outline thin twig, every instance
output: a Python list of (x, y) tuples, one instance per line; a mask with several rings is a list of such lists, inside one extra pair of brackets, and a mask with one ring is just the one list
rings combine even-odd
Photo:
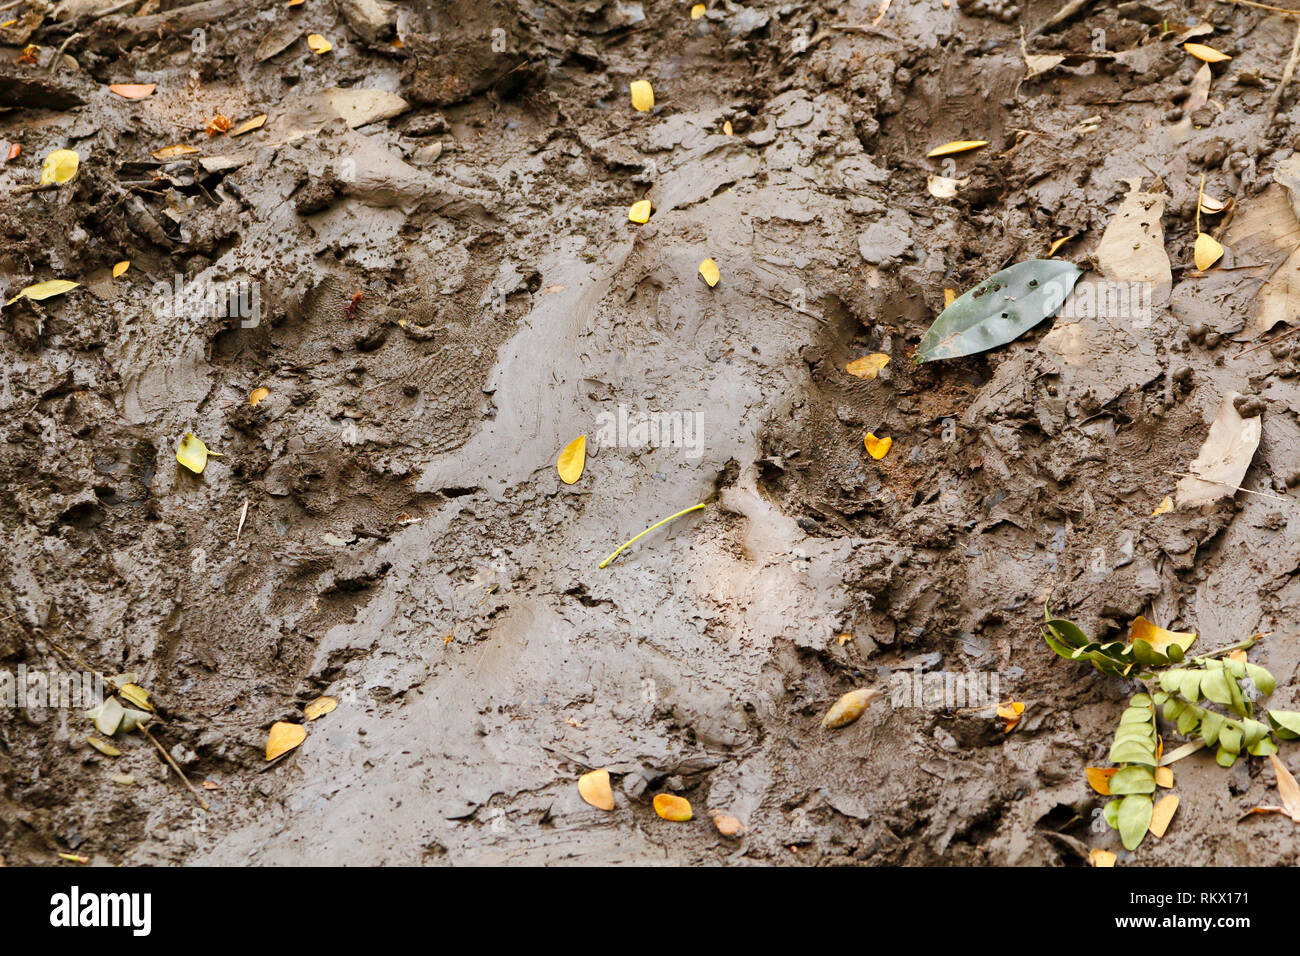
[(1257, 344), (1238, 353), (1234, 358), (1239, 358), (1249, 353), (1272, 344), (1288, 337), (1300, 330), (1300, 326), (1297, 326), (1266, 341)]
[(64, 53), (68, 46), (75, 40), (83, 38), (82, 33), (74, 33), (65, 39), (55, 54), (50, 63), (48, 70), (51, 74), (55, 72), (58, 65), (61, 61)]
[(152, 735), (142, 723), (138, 729), (152, 742), (196, 799), (204, 810), (210, 810), (210, 806), (189, 781), (176, 763), (159, 742)]
[(1290, 9), (1278, 7), (1258, 2), (1254, 0), (1218, 0), (1216, 2), (1245, 6), (1281, 14), (1295, 16), (1300, 16), (1300, 10)]
[(1246, 493), (1271, 498), (1278, 501), (1287, 502), (1293, 500), (1287, 498), (1260, 491), (1253, 490), (1221, 481), (1207, 478), (1191, 473), (1186, 473), (1175, 471), (1166, 471), (1166, 473), (1175, 476), (1191, 478), (1209, 483), (1218, 485)]
[(1265, 120), (1261, 128), (1266, 133), (1271, 128), (1283, 95), (1292, 78), (1296, 68), (1297, 62), (1300, 58), (1300, 24), (1298, 22), (1289, 58), (1278, 85), (1271, 96), (1267, 107)]

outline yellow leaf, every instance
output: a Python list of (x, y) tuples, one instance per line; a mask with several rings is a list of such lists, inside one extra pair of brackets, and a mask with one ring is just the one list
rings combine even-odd
[(944, 300), (945, 308), (952, 305), (957, 298), (957, 294), (956, 291), (950, 288), (944, 288)]
[(685, 822), (694, 818), (689, 800), (678, 796), (667, 794), (659, 794), (654, 797), (653, 803), (656, 813), (663, 819), (675, 822)]
[(702, 261), (699, 266), (699, 274), (710, 287), (715, 287), (720, 279), (720, 272), (716, 263), (713, 259), (709, 258)]
[(604, 769), (597, 769), (589, 772), (581, 776), (578, 782), (579, 794), (586, 803), (595, 808), (607, 811), (615, 810), (615, 804), (610, 783), (610, 777), (608, 771)]
[(585, 465), (585, 451), (586, 437), (582, 435), (572, 441), (563, 449), (557, 461), (557, 470), (562, 481), (567, 484), (574, 484), (582, 475)]
[(703, 17), (706, 12), (706, 8), (705, 4), (695, 4), (690, 11), (690, 18), (693, 20), (697, 20)]
[(121, 751), (114, 746), (93, 736), (87, 736), (87, 742), (94, 748), (106, 756), (113, 757), (117, 757), (121, 755)]
[(882, 353), (874, 353), (846, 364), (846, 371), (850, 374), (860, 378), (875, 379), (882, 368), (889, 363), (891, 357)]
[(988, 141), (953, 141), (935, 148), (927, 154), (928, 158), (940, 157), (972, 150), (988, 145)]
[(822, 725), (824, 729), (834, 729), (849, 725), (858, 719), (869, 705), (871, 701), (881, 694), (877, 688), (864, 688), (849, 692), (840, 697), (823, 718)]
[(66, 183), (76, 175), (79, 167), (79, 154), (73, 150), (59, 149), (51, 152), (44, 160), (41, 171), (39, 181), (39, 185), (58, 184)]
[(1166, 496), (1150, 515), (1153, 516), (1158, 516), (1169, 512), (1173, 510), (1174, 505), (1171, 497)]
[(267, 118), (267, 114), (260, 114), (238, 124), (228, 132), (231, 137), (242, 135), (262, 127), (265, 123)]
[(306, 0), (289, 0), (287, 7), (294, 7), (302, 5)]
[(1207, 63), (1216, 63), (1232, 59), (1232, 57), (1206, 45), (1192, 42), (1188, 42), (1183, 45), (1184, 50), (1193, 56)]
[(124, 260), (117, 263), (113, 266), (112, 273), (113, 278), (119, 277), (128, 271), (130, 264), (130, 260)]
[(149, 96), (156, 88), (156, 84), (113, 84), (108, 87), (110, 91), (124, 98), (131, 99), (139, 99)]
[(1167, 647), (1172, 644), (1185, 651), (1193, 644), (1197, 636), (1195, 632), (1173, 632), (1154, 625), (1142, 616), (1140, 616), (1132, 622), (1129, 638), (1129, 645), (1140, 639), (1150, 644), (1153, 650), (1167, 655)]
[(1064, 244), (1075, 237), (1072, 235), (1068, 235), (1054, 240), (1049, 247), (1047, 254), (1048, 258), (1052, 257)]
[(654, 95), (652, 86), (648, 81), (638, 80), (630, 83), (631, 102), (635, 110), (644, 112), (652, 110), (654, 106)]
[(150, 155), (159, 160), (168, 160), (178, 156), (187, 155), (199, 152), (197, 148), (184, 144), (175, 144), (155, 151)]
[(868, 432), (864, 439), (864, 446), (872, 458), (878, 460), (883, 459), (892, 446), (892, 437), (878, 438), (872, 433)]
[(1109, 782), (1111, 777), (1121, 769), (1117, 767), (1107, 768), (1086, 767), (1085, 771), (1087, 782), (1099, 795), (1110, 796)]
[(331, 43), (323, 36), (319, 34), (308, 34), (307, 41), (309, 47), (315, 54), (319, 55), (330, 52), (333, 48)]
[(629, 208), (628, 217), (633, 222), (641, 224), (647, 222), (650, 217), (652, 206), (650, 200), (642, 200), (635, 203)]
[(1214, 198), (1202, 192), (1199, 202), (1201, 212), (1208, 215), (1216, 215), (1225, 212), (1235, 204), (1235, 198), (1231, 197), (1225, 202)]
[(725, 135), (729, 136), (733, 136), (733, 128), (732, 124), (729, 120), (724, 122), (723, 127), (723, 131)]
[(149, 693), (142, 687), (133, 683), (127, 683), (120, 688), (119, 695), (140, 709), (152, 712), (154, 708), (149, 702)]
[(266, 760), (270, 761), (298, 747), (306, 738), (306, 730), (302, 725), (284, 722), (276, 722), (269, 731), (266, 747)]
[(1149, 825), (1149, 832), (1158, 838), (1163, 837), (1179, 803), (1178, 795), (1168, 794), (1155, 803)]
[(845, 632), (838, 635), (837, 639), (839, 646), (843, 646), (850, 641), (853, 637), (852, 633)]
[(728, 814), (714, 813), (712, 819), (718, 832), (725, 837), (737, 837), (743, 835), (748, 829), (735, 817)]
[(260, 387), (250, 392), (249, 405), (255, 407), (270, 394), (270, 390), (265, 387)]
[(1194, 250), (1194, 261), (1198, 270), (1204, 272), (1211, 268), (1222, 256), (1224, 252), (1222, 245), (1212, 237), (1205, 233), (1199, 233), (1196, 239)]
[(177, 461), (182, 465), (196, 474), (201, 474), (205, 468), (209, 453), (205, 444), (191, 433), (187, 432), (178, 443)]
[(338, 702), (335, 698), (327, 696), (321, 696), (306, 704), (304, 708), (304, 715), (308, 721), (313, 721), (332, 712), (337, 707)]
[(60, 852), (57, 854), (59, 858), (69, 862), (74, 862), (82, 864), (86, 864), (89, 863), (89, 858), (85, 856), (69, 853)]
[(7, 300), (6, 305), (11, 304), (21, 298), (37, 301), (46, 299), (63, 294), (80, 285), (80, 283), (67, 280), (51, 280), (26, 287), (11, 299)]
[(1155, 780), (1158, 786), (1168, 789), (1174, 787), (1174, 776), (1171, 767), (1157, 767), (1154, 774)]
[(1093, 867), (1113, 868), (1116, 862), (1117, 858), (1115, 853), (1101, 849), (1095, 849), (1090, 850), (1089, 857), (1089, 861)]

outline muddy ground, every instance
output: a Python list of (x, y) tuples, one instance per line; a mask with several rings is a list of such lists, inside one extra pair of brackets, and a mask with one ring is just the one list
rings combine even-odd
[[(1222, 269), (1204, 276), (1191, 265), (1198, 183), (1243, 215), (1278, 201), (1300, 134), (1299, 84), (1275, 100), (1298, 21), (1234, 3), (1092, 2), (1047, 29), (1060, 0), (892, 0), (713, 3), (699, 20), (674, 0), (339, 2), (8, 3), (0, 33), (0, 140), (22, 147), (0, 170), (0, 277), (8, 299), (30, 283), (68, 277), (79, 289), (0, 312), (0, 665), (135, 673), (160, 707), (154, 734), (212, 805), (205, 813), (144, 738), (120, 738), (117, 759), (88, 748), (79, 712), (31, 706), (0, 719), (0, 853), (9, 864), (47, 864), (70, 852), (97, 864), (645, 863), (1085, 865), (1090, 847), (1120, 848), (1082, 771), (1102, 764), (1129, 684), (1052, 657), (1035, 628), (1045, 601), (1094, 632), (1122, 635), (1135, 615), (1199, 633), (1204, 650), (1270, 631), (1253, 656), (1278, 676), (1277, 706), (1299, 704), (1300, 528), (1290, 489), (1300, 481), (1300, 398), (1292, 339), (1245, 351), (1285, 330), (1254, 318), (1260, 244), (1231, 243)], [(1072, 236), (1057, 255), (1085, 266), (1132, 187), (1144, 194), (1171, 269), (1146, 322), (1113, 315), (1057, 319), (984, 356), (917, 366), (915, 346), (954, 291)], [(1203, 752), (1178, 763), (1175, 824), (1122, 863), (1295, 864), (1294, 825), (1281, 816), (1236, 821), (1252, 805), (1276, 802), (1272, 771), (1256, 757), (1223, 771)], [(1264, 438), (1243, 491), (1203, 508), (1150, 515), (1195, 457), (1226, 392), (1255, 398)], [(820, 717), (842, 692), (925, 671), (997, 675), (999, 694), (1027, 707), (1010, 734), (986, 707), (946, 708), (880, 699), (848, 729), (823, 732)], [(698, 447), (654, 446), (606, 427), (622, 410), (698, 423)], [(324, 693), (341, 701), (288, 757), (266, 764), (267, 730)], [(176, 282), (256, 290), (257, 316), (172, 301)], [(1181, 36), (1228, 52), (1202, 104)], [(574, 781), (597, 766), (612, 772), (617, 808), (608, 814), (582, 803)], [(73, 182), (33, 192), (43, 157), (61, 147), (82, 157)], [(176, 464), (176, 442), (189, 430), (219, 452), (200, 477)], [(555, 456), (582, 433), (591, 453), (578, 483), (560, 482)], [(708, 505), (647, 536), (601, 571), (600, 560), (647, 525), (700, 501)], [(687, 796), (697, 819), (667, 823), (650, 806), (661, 791)], [(217, 113), (237, 122), (265, 112), (265, 126), (236, 138), (203, 131)], [(874, 381), (845, 375), (845, 363), (873, 351), (893, 359)], [(990, 141), (945, 163), (925, 153), (958, 138)], [(715, 809), (737, 816), (749, 832), (727, 840), (708, 821)], [(970, 179), (952, 199), (930, 195), (927, 174)], [(628, 82), (653, 83), (655, 110), (632, 110)], [(895, 439), (882, 461), (864, 454), (865, 431)], [(1067, 58), (1025, 80), (1028, 53)], [(157, 84), (142, 100), (110, 93), (113, 83)], [(695, 274), (706, 256), (722, 270), (714, 289)], [(629, 223), (627, 207), (648, 197), (650, 222)], [(152, 152), (179, 143), (198, 152), (158, 161)], [(317, 56), (306, 33), (334, 44)]]

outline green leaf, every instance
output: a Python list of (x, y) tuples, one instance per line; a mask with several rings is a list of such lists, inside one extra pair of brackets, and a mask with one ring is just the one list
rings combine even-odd
[(1219, 747), (1216, 753), (1216, 760), (1220, 766), (1227, 768), (1232, 767), (1237, 758), (1238, 754), (1222, 747)]
[(1133, 723), (1150, 724), (1152, 719), (1151, 711), (1146, 707), (1135, 707), (1131, 706), (1122, 713), (1120, 720), (1121, 725)]
[(1044, 640), (1053, 651), (1059, 656), (1069, 660), (1075, 660), (1074, 652), (1073, 648), (1061, 642), (1050, 629), (1043, 627), (1042, 632)]
[(1125, 849), (1132, 851), (1137, 849), (1148, 830), (1153, 812), (1153, 800), (1148, 794), (1134, 794), (1123, 797), (1116, 813), (1119, 832)]
[(1180, 695), (1191, 703), (1195, 703), (1200, 699), (1202, 680), (1205, 673), (1193, 670), (1177, 671), (1181, 676), (1179, 682), (1178, 691)]
[(1202, 712), (1201, 729), (1201, 735), (1206, 744), (1212, 746), (1217, 743), (1219, 735), (1226, 723), (1226, 718), (1219, 714), (1208, 710)]
[(1108, 825), (1113, 829), (1119, 829), (1118, 816), (1118, 810), (1122, 800), (1118, 798), (1110, 801), (1105, 805), (1103, 812), (1103, 816)]
[(1059, 260), (1028, 260), (1011, 266), (995, 274), (958, 298), (940, 314), (922, 339), (917, 356), (917, 363), (976, 354), (1012, 341), (1058, 311), (1082, 274), (1082, 270), (1071, 263)]
[(1251, 755), (1261, 757), (1278, 753), (1278, 747), (1271, 737), (1266, 736), (1248, 747), (1248, 751)]
[(1276, 682), (1272, 674), (1262, 666), (1248, 662), (1245, 666), (1247, 675), (1252, 681), (1261, 694), (1266, 696), (1272, 694), (1276, 687)]
[(1280, 710), (1271, 710), (1266, 712), (1267, 718), (1275, 734), (1279, 739), (1288, 740), (1300, 738), (1300, 712)]
[(1110, 778), (1109, 787), (1112, 794), (1117, 796), (1131, 794), (1148, 794), (1154, 792), (1156, 788), (1155, 776), (1150, 768), (1143, 766), (1127, 766), (1121, 769)]
[(1129, 704), (1129, 708), (1149, 708), (1153, 702), (1147, 693), (1137, 693), (1131, 698)]
[(1230, 679), (1226, 671), (1222, 669), (1214, 669), (1206, 672), (1201, 681), (1200, 690), (1208, 700), (1229, 707), (1233, 701), (1233, 694), (1229, 687)]
[(1243, 745), (1249, 748), (1255, 745), (1262, 739), (1267, 739), (1268, 730), (1268, 726), (1254, 719), (1247, 719), (1241, 722), (1244, 735)]
[(1112, 763), (1121, 764), (1139, 764), (1151, 767), (1156, 767), (1154, 744), (1148, 748), (1147, 746), (1130, 742), (1116, 744), (1110, 751), (1109, 758)]
[(1045, 626), (1051, 629), (1059, 640), (1073, 647), (1081, 647), (1091, 642), (1079, 627), (1072, 622), (1062, 619), (1052, 619), (1048, 618)]
[(1235, 755), (1240, 753), (1244, 734), (1241, 728), (1231, 724), (1226, 724), (1219, 734), (1219, 746), (1221, 750), (1225, 750)]
[(1196, 729), (1201, 720), (1203, 710), (1192, 705), (1184, 705), (1184, 710), (1177, 716), (1177, 729), (1180, 734), (1186, 736), (1191, 735)]

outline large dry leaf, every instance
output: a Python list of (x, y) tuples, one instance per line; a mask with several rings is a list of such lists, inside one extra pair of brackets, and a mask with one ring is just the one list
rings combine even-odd
[(1250, 274), (1261, 277), (1251, 317), (1242, 332), (1242, 339), (1254, 340), (1281, 322), (1292, 322), (1300, 311), (1300, 156), (1293, 156), (1278, 164), (1274, 174), (1275, 182), (1258, 195), (1242, 202), (1223, 236), (1223, 241), (1234, 253), (1233, 265), (1260, 266)]
[(1105, 231), (1095, 253), (1095, 258), (1106, 279), (1118, 282), (1149, 282), (1153, 284), (1152, 305), (1157, 308), (1167, 300), (1172, 284), (1172, 269), (1164, 244), (1163, 216), (1165, 205), (1165, 194), (1140, 191), (1141, 180), (1136, 178), (1128, 181), (1130, 189)]
[(1261, 416), (1244, 419), (1238, 414), (1233, 401), (1239, 394), (1231, 391), (1225, 397), (1199, 454), (1187, 470), (1198, 478), (1185, 477), (1179, 480), (1175, 492), (1179, 508), (1192, 508), (1210, 504), (1233, 495), (1242, 482), (1261, 439), (1262, 427)]

